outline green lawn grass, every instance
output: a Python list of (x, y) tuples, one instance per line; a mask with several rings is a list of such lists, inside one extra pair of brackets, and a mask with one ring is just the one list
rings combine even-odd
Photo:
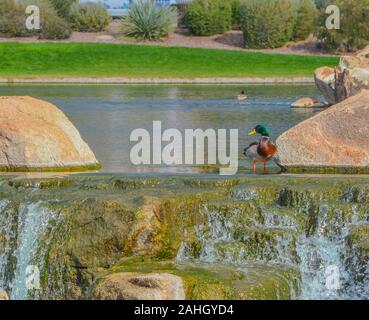
[(315, 69), (321, 66), (336, 66), (340, 60), (336, 57), (327, 57), (267, 54), (251, 52), (170, 47), (127, 45), (105, 44), (56, 43), (0, 43), (0, 77), (14, 78), (21, 77), (123, 77), (132, 78), (136, 77), (145, 78), (155, 77), (160, 78), (227, 77), (289, 77), (312, 76)]

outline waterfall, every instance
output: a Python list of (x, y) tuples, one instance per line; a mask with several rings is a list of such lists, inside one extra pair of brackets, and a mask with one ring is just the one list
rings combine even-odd
[(45, 249), (42, 251), (41, 244), (47, 248), (48, 237), (51, 229), (51, 222), (56, 221), (58, 217), (54, 212), (50, 210), (41, 202), (20, 205), (17, 210), (10, 210), (14, 205), (10, 201), (4, 200), (0, 202), (0, 234), (4, 244), (0, 248), (0, 288), (5, 288), (9, 293), (11, 300), (21, 300), (29, 298), (32, 292), (37, 296), (37, 290), (40, 290), (40, 274), (43, 268)]
[(0, 203), (0, 289), (5, 288), (6, 280), (8, 273), (7, 267), (9, 258), (12, 254), (12, 248), (11, 244), (12, 240), (16, 237), (13, 227), (16, 223), (14, 218), (17, 216), (6, 210), (11, 201), (5, 200), (1, 200)]
[[(299, 267), (302, 279), (302, 286), (301, 299), (336, 299), (369, 299), (369, 283), (368, 278), (361, 281), (355, 280), (355, 275), (362, 273), (360, 264), (354, 252), (348, 244), (349, 230), (350, 226), (364, 226), (368, 223), (365, 221), (357, 221), (357, 217), (354, 214), (349, 222), (344, 222), (342, 211), (336, 208), (334, 211), (336, 220), (332, 223), (328, 217), (329, 205), (322, 205), (319, 209), (317, 228), (315, 232), (311, 236), (300, 235), (297, 245), (297, 253), (301, 260)], [(369, 267), (367, 266), (363, 273), (369, 273)], [(355, 210), (355, 205), (353, 205), (353, 213)]]
[[(307, 191), (292, 192), (288, 190), (280, 190), (276, 202), (271, 205), (263, 205), (263, 201), (258, 201), (257, 192), (250, 192), (249, 188), (243, 192), (238, 190), (235, 194), (240, 202), (240, 207), (225, 212), (222, 207), (209, 209), (206, 205), (201, 211), (206, 218), (204, 224), (194, 226), (195, 239), (182, 241), (177, 256), (177, 261), (196, 261), (208, 263), (219, 263), (245, 266), (257, 261), (270, 265), (281, 264), (297, 268), (300, 273), (300, 292), (297, 298), (310, 300), (325, 299), (369, 299), (369, 261), (365, 258), (360, 260), (360, 254), (350, 242), (352, 228), (369, 226), (369, 214), (365, 201), (366, 190), (351, 188), (340, 194), (337, 190), (333, 193), (335, 198), (326, 199), (323, 192), (315, 193)], [(240, 209), (243, 202), (252, 204), (245, 210)]]

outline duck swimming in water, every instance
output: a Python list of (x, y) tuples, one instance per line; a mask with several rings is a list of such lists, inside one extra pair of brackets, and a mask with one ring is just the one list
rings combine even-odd
[(242, 91), (237, 97), (238, 100), (240, 101), (244, 101), (248, 98), (244, 91)]
[(252, 131), (248, 133), (249, 136), (257, 134), (261, 134), (260, 141), (251, 143), (248, 147), (244, 149), (244, 155), (249, 159), (253, 160), (253, 172), (256, 173), (256, 163), (260, 162), (264, 163), (264, 174), (267, 174), (267, 162), (273, 161), (281, 168), (281, 172), (285, 172), (288, 170), (280, 164), (278, 159), (276, 156), (277, 152), (277, 148), (272, 141), (270, 137), (270, 133), (269, 128), (265, 125), (257, 125)]

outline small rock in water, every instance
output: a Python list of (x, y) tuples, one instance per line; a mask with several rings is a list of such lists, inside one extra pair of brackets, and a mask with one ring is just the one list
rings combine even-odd
[(311, 98), (302, 98), (292, 103), (291, 107), (294, 108), (320, 108), (325, 106), (326, 105), (322, 102), (318, 100), (315, 100)]
[(8, 295), (4, 290), (0, 289), (0, 300), (9, 300), (9, 296)]

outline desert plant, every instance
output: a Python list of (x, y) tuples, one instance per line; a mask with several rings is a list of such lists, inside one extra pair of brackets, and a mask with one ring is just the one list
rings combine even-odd
[(31, 36), (34, 32), (27, 30), (26, 25), (26, 17), (25, 13), (26, 7), (25, 3), (21, 2), (17, 2), (13, 0), (2, 0), (0, 3), (0, 32), (6, 35), (15, 37), (20, 36)]
[(231, 29), (232, 23), (232, 9), (230, 1), (218, 0), (194, 0), (190, 5), (187, 11), (186, 20), (187, 26), (191, 34), (199, 36), (204, 36), (224, 33), (225, 32)]
[(294, 0), (248, 0), (242, 2), (240, 9), (240, 20), (241, 26), (244, 36), (244, 44), (246, 48), (274, 48), (282, 46), (292, 38), (294, 26), (295, 26), (297, 15), (297, 2)]
[(157, 6), (154, 0), (135, 0), (129, 10), (127, 15), (122, 18), (122, 25), (123, 33), (125, 36), (148, 40), (155, 40), (166, 36), (176, 28), (177, 22), (177, 10), (173, 7)]
[(91, 32), (99, 32), (105, 30), (111, 21), (111, 18), (105, 7), (99, 4), (93, 3), (83, 3), (81, 4), (77, 3), (72, 6), (69, 17), (69, 20), (72, 25), (73, 29), (84, 32), (88, 31)]
[(57, 12), (57, 14), (61, 17), (65, 19), (68, 19), (70, 14), (71, 8), (72, 5), (78, 1), (76, 0), (49, 0)]
[[(10, 36), (25, 36), (38, 35), (42, 38), (49, 39), (64, 39), (69, 37), (71, 33), (71, 29), (68, 23), (63, 19), (58, 16), (56, 11), (48, 0), (3, 0), (0, 4), (0, 32)], [(40, 30), (27, 30), (26, 25), (26, 7), (29, 5), (35, 5), (39, 7), (40, 11)]]
[(72, 32), (71, 28), (68, 22), (64, 19), (58, 16), (56, 9), (52, 5), (48, 0), (22, 0), (27, 4), (37, 5), (40, 9), (41, 24), (41, 28), (38, 32), (40, 38), (47, 39), (64, 39), (69, 38)]
[(330, 30), (326, 28), (325, 22), (328, 16), (325, 12), (326, 11), (322, 9), (319, 21), (319, 28), (317, 34), (317, 36), (320, 41), (320, 45), (325, 49), (335, 51), (333, 50), (353, 52), (361, 49), (369, 44), (369, 0), (336, 0), (330, 2), (336, 4), (340, 9), (340, 29), (336, 30)]
[(69, 38), (72, 32), (72, 30), (68, 22), (56, 15), (54, 16), (46, 16), (42, 21), (42, 26), (40, 36), (41, 38), (48, 39), (52, 40), (65, 39)]
[(318, 13), (317, 9), (313, 0), (300, 0), (299, 5), (296, 24), (295, 23), (293, 34), (293, 40), (304, 40), (311, 34), (315, 31), (316, 21)]

